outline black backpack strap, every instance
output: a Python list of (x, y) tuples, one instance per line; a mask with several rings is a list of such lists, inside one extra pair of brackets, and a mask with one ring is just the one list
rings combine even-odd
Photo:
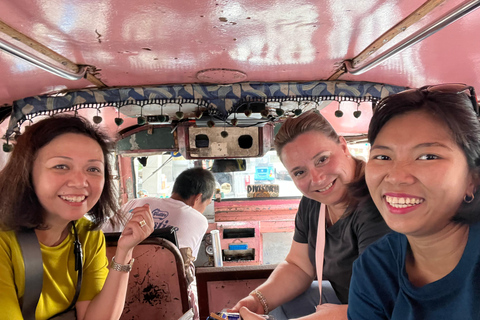
[(35, 312), (41, 293), (43, 285), (43, 261), (39, 243), (36, 235), (33, 229), (17, 232), (17, 240), (21, 248), (25, 269), (25, 287), (22, 308), (22, 313), (24, 320), (35, 320)]
[(68, 308), (61, 312), (55, 315), (54, 317), (64, 314), (71, 310), (75, 305), (77, 301), (80, 292), (83, 275), (83, 253), (81, 245), (75, 225), (76, 221), (72, 221), (72, 229), (73, 227), (75, 241), (74, 242), (75, 267), (75, 269), (77, 272), (77, 280), (76, 291), (73, 299), (71, 303)]
[(71, 304), (67, 310), (73, 307), (77, 301), (80, 291), (82, 282), (83, 274), (83, 252), (81, 244), (79, 240), (78, 234), (76, 228), (76, 224), (75, 226), (76, 221), (72, 221), (72, 229), (73, 227), (75, 241), (74, 242), (75, 267), (75, 269), (77, 272), (77, 282), (75, 295), (73, 300)]

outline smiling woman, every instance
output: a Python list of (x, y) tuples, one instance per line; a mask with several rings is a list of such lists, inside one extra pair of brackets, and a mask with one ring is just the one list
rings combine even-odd
[[(363, 177), (364, 162), (356, 159), (351, 156), (345, 139), (337, 134), (328, 121), (317, 112), (309, 111), (296, 118), (287, 119), (275, 137), (275, 147), (280, 158), (296, 186), (303, 194), (295, 220), (295, 232), (290, 251), (285, 260), (274, 271), (267, 281), (235, 305), (233, 311), (241, 311), (243, 319), (255, 319), (256, 315), (250, 314), (243, 306), (256, 313), (267, 313), (275, 308), (272, 312), (276, 319), (287, 319), (305, 316), (309, 319), (346, 319), (347, 313), (348, 290), (353, 261), (363, 252), (368, 245), (390, 231), (378, 213), (363, 210), (349, 192), (347, 185)], [(314, 278), (327, 280), (331, 283), (318, 283)]]
[(371, 154), (366, 170), (366, 181), (373, 200), (388, 225), (395, 231), (373, 245), (355, 262), (350, 290), (348, 319), (407, 319), (414, 315), (421, 315), (422, 319), (477, 319), (480, 312), (480, 306), (471, 302), (480, 300), (480, 250), (478, 246), (480, 239), (479, 189), (480, 157), (480, 125), (477, 117), (478, 105), (473, 96), (473, 88), (463, 85), (445, 85), (422, 88), (394, 95), (381, 101), (374, 113), (369, 130), (369, 139), (372, 144)]
[[(109, 177), (118, 187), (118, 201), (122, 204), (139, 196), (168, 197), (177, 175), (185, 169), (198, 166), (208, 169), (215, 160), (245, 159), (246, 171), (215, 172), (218, 184), (217, 200), (207, 210), (210, 223), (208, 231), (244, 223), (255, 230), (254, 236), (248, 238), (248, 261), (240, 251), (226, 255), (225, 267), (246, 266), (241, 275), (250, 274), (252, 265), (282, 262), (295, 227), (295, 216), (302, 191), (304, 196), (298, 215), (300, 228), (295, 237), (309, 250), (296, 250), (296, 240), (291, 251), (302, 255), (303, 269), (314, 272), (318, 210), (328, 205), (329, 232), (356, 215), (345, 215), (347, 184), (356, 178), (362, 166), (352, 158), (361, 154), (365, 160), (369, 156), (357, 146), (364, 143), (373, 108), (383, 97), (423, 85), (426, 80), (465, 82), (480, 87), (480, 41), (472, 41), (472, 33), (480, 29), (480, 0), (413, 0), (409, 1), (345, 0), (244, 0), (238, 1), (102, 0), (16, 0), (0, 2), (0, 132), (3, 150), (0, 154), (0, 170), (6, 166), (18, 138), (41, 118), (63, 113), (84, 117), (118, 138), (110, 163), (114, 163), (115, 171), (104, 171), (105, 184), (102, 190), (108, 190)], [(6, 168), (0, 204), (12, 201), (0, 221), (5, 222), (15, 213), (10, 229), (43, 227), (43, 206), (31, 207), (28, 203), (41, 200), (50, 213), (62, 220), (88, 209), (95, 225), (104, 220), (96, 214), (111, 209), (103, 194), (89, 210), (95, 192), (55, 186), (62, 172), (75, 172), (75, 180), (93, 181), (95, 169), (78, 171), (77, 163), (61, 162), (50, 176), (53, 180), (31, 183), (34, 151), (28, 167), (16, 157)], [(348, 143), (358, 143), (350, 159), (341, 138), (328, 139), (315, 132), (300, 133), (283, 153), (291, 168), (300, 167), (292, 178), (274, 153), (274, 136), (287, 119), (298, 117), (310, 110), (318, 111)], [(347, 302), (351, 263), (372, 239), (354, 237), (369, 233), (354, 227), (368, 227), (369, 215), (357, 214), (360, 220), (349, 230), (352, 240), (349, 250), (337, 249), (332, 256), (345, 262), (345, 272), (325, 266), (325, 277), (331, 279), (335, 293), (343, 303)], [(197, 266), (210, 275), (225, 269), (207, 270), (214, 264), (207, 235), (199, 252), (205, 258)], [(217, 298), (200, 305), (201, 319), (228, 306)], [(249, 294), (244, 282), (238, 282), (238, 287), (222, 297), (227, 301), (237, 301)], [(404, 198), (397, 195), (388, 198), (395, 208), (423, 200), (410, 193)], [(274, 296), (287, 291), (274, 286), (272, 292), (259, 290), (271, 306), (281, 304)], [(221, 240), (222, 250), (228, 250), (232, 240), (226, 237)], [(204, 290), (199, 299), (216, 296), (212, 290)], [(144, 317), (126, 308), (124, 317)], [(66, 147), (82, 148), (78, 139)], [(62, 193), (52, 201), (54, 208), (50, 207), (50, 194)], [(18, 187), (22, 185), (32, 187), (28, 194)], [(330, 239), (327, 231), (327, 259)], [(343, 261), (338, 251), (349, 257)], [(373, 221), (381, 216), (375, 211)], [(328, 142), (330, 149), (320, 148)]]
[(44, 224), (50, 226), (54, 223), (60, 223), (79, 219), (97, 203), (102, 193), (105, 180), (105, 169), (104, 156), (100, 145), (94, 140), (81, 134), (67, 133), (56, 138), (38, 151), (32, 172), (32, 183), (38, 199), (44, 210)]
[[(472, 195), (475, 185), (464, 153), (451, 137), (451, 133), (448, 127), (440, 125), (437, 119), (424, 111), (416, 111), (397, 116), (386, 124), (377, 138), (371, 152), (371, 157), (367, 166), (366, 180), (373, 198), (388, 225), (395, 230), (414, 238), (435, 234), (450, 225), (456, 225), (452, 220), (465, 195)], [(415, 135), (410, 134), (415, 131)]]
[[(0, 285), (0, 307), (8, 319), (46, 319), (67, 312), (76, 314), (76, 319), (106, 319), (119, 318), (123, 310), (129, 271), (133, 265), (132, 249), (153, 231), (152, 216), (148, 207), (136, 208), (118, 243), (109, 273), (103, 232), (93, 230), (115, 211), (116, 207), (110, 175), (109, 158), (109, 144), (104, 136), (84, 119), (79, 117), (65, 116), (45, 119), (31, 126), (18, 139), (13, 152), (5, 167), (0, 173), (0, 192), (3, 196), (0, 200), (0, 272), (3, 276)], [(43, 261), (43, 269), (32, 272), (30, 266), (38, 264), (42, 267)], [(83, 216), (90, 214), (92, 222)], [(32, 236), (25, 242), (27, 233)], [(35, 249), (25, 250), (27, 246)]]

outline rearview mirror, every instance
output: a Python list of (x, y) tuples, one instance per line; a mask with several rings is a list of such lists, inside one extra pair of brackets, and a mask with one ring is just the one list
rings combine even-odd
[(211, 168), (212, 173), (213, 172), (230, 172), (245, 171), (246, 169), (246, 163), (245, 159), (215, 159)]

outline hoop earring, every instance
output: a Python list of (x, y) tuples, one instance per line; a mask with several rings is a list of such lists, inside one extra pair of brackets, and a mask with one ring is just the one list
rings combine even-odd
[(472, 202), (474, 199), (474, 194), (472, 194), (472, 196), (465, 195), (464, 198), (464, 202), (468, 204)]

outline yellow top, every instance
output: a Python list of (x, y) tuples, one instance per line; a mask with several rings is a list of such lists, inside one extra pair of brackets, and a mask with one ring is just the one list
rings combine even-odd
[[(44, 266), (43, 285), (42, 292), (36, 310), (36, 320), (42, 320), (47, 319), (64, 310), (69, 306), (74, 297), (77, 280), (77, 273), (74, 265), (75, 259), (73, 251), (74, 236), (72, 231), (62, 243), (54, 247), (48, 247), (40, 244)], [(0, 231), (0, 314), (2, 319), (23, 319), (20, 306), (25, 288), (25, 270), (21, 250), (13, 231)], [(83, 277), (81, 289), (78, 301), (86, 301), (91, 300), (101, 291), (108, 273), (108, 260), (106, 256), (105, 238), (101, 231), (88, 231), (89, 220), (82, 218), (77, 223), (77, 229), (80, 241), (82, 245), (84, 259), (83, 264)]]

